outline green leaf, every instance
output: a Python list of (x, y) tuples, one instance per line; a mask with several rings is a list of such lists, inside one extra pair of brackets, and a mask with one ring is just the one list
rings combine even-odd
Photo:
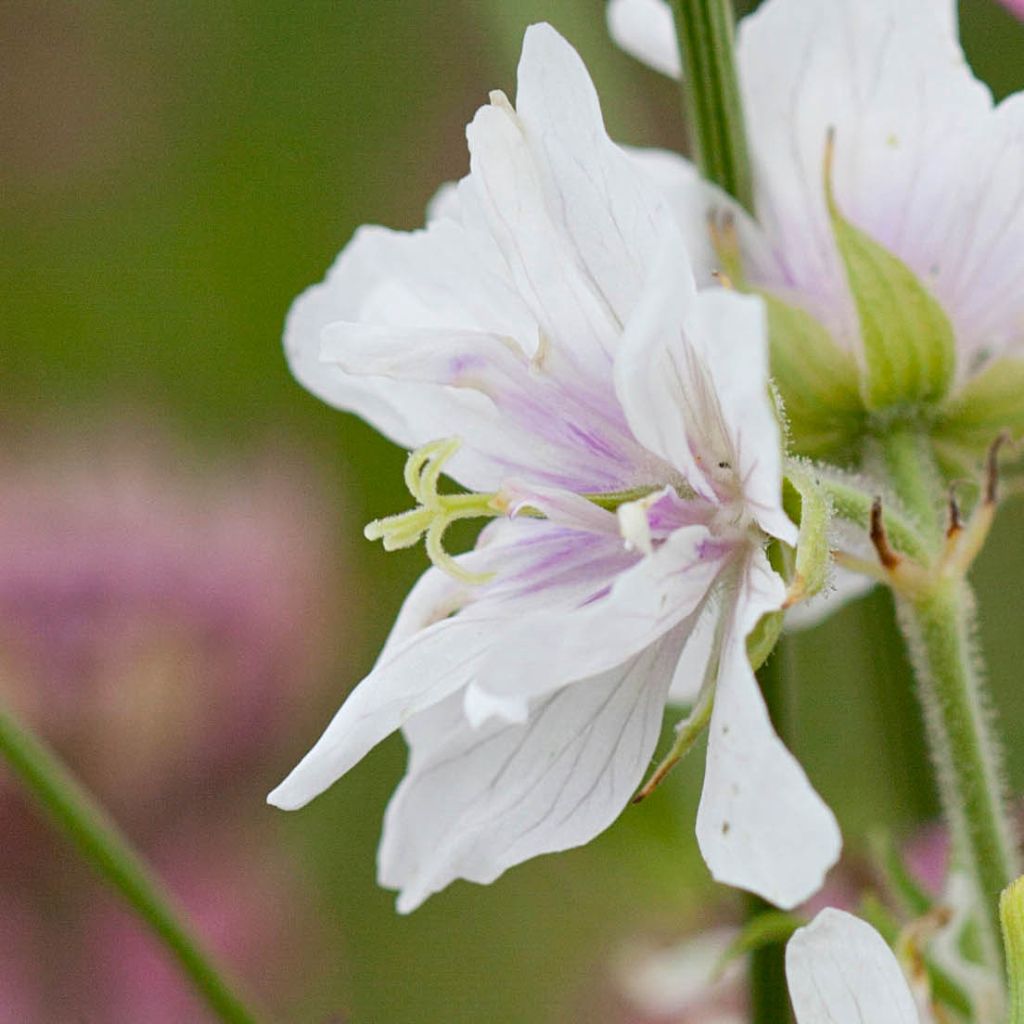
[(846, 219), (836, 204), (831, 181), (831, 143), (825, 166), (825, 193), (833, 231), (858, 314), (865, 361), (863, 395), (866, 406), (872, 410), (940, 401), (948, 391), (954, 376), (956, 355), (954, 330), (941, 305), (904, 262)]
[(835, 456), (849, 448), (863, 430), (865, 411), (859, 390), (858, 369), (854, 358), (837, 346), (826, 329), (811, 314), (800, 308), (788, 304), (770, 293), (760, 292), (766, 304), (770, 349), (771, 372), (783, 402), (792, 448), (797, 453), (811, 457)]
[(789, 604), (804, 600), (819, 592), (827, 584), (831, 562), (829, 538), (829, 526), (831, 519), (831, 507), (828, 497), (816, 479), (812, 468), (796, 460), (790, 460), (786, 468), (784, 493), (787, 510), (800, 525), (796, 547), (793, 578), (789, 582)]
[(934, 429), (936, 440), (970, 452), (976, 455), (983, 455), (1003, 429), (1008, 429), (1016, 439), (1024, 436), (1024, 359), (1002, 358), (992, 363), (981, 373), (972, 378), (948, 400), (941, 411)]

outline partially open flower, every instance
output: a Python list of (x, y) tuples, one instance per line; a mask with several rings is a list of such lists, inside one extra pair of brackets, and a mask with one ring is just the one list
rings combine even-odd
[[(527, 857), (584, 843), (611, 823), (644, 778), (673, 689), (696, 702), (681, 739), (711, 721), (706, 777), (696, 833), (713, 875), (789, 907), (814, 891), (839, 852), (837, 824), (772, 730), (747, 654), (747, 637), (762, 618), (782, 607), (786, 586), (765, 555), (769, 541), (796, 542), (796, 530), (781, 508), (781, 438), (768, 388), (764, 318), (761, 300), (720, 289), (700, 292), (659, 185), (605, 134), (593, 87), (576, 53), (548, 26), (527, 31), (515, 108), (498, 92), (468, 127), (472, 173), (438, 200), (426, 230), (408, 235), (364, 227), (324, 281), (299, 299), (287, 320), (286, 347), (294, 372), (315, 394), (364, 416), (413, 453), (406, 478), (419, 507), (372, 525), (370, 533), (399, 548), (424, 535), (436, 564), (413, 589), (376, 667), (351, 695), (313, 750), (269, 797), (278, 807), (297, 808), (328, 787), (389, 733), (401, 727), (411, 747), (409, 769), (388, 810), (378, 869), (383, 884), (400, 890), (399, 907), (407, 911), (457, 877), (486, 883)], [(465, 509), (491, 519), (473, 553), (453, 558), (440, 547), (444, 526)], [(438, 486), (442, 469), (472, 494), (443, 494)]]

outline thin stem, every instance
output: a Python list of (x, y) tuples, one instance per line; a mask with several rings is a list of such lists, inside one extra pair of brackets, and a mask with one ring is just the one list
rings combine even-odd
[(682, 79), (683, 102), (691, 132), (693, 156), (704, 177), (719, 186), (748, 210), (753, 211), (753, 188), (743, 113), (734, 55), (733, 38), (734, 17), (730, 0), (675, 0), (674, 9), (683, 72)]
[(986, 955), (994, 967), (1000, 960), (998, 900), (1000, 891), (1018, 875), (1018, 857), (1002, 783), (1000, 747), (991, 727), (990, 714), (983, 686), (980, 655), (974, 643), (974, 601), (963, 572), (944, 565), (939, 556), (945, 530), (940, 476), (927, 439), (909, 427), (893, 429), (879, 439), (881, 458), (899, 498), (935, 549), (926, 585), (896, 595), (897, 615), (907, 643), (925, 716), (926, 733), (937, 774), (944, 814), (951, 830), (958, 863), (973, 879), (981, 911), (979, 919)]
[[(792, 1020), (785, 971), (785, 942), (774, 942), (759, 946), (749, 954), (749, 971), (750, 1024), (786, 1024)], [(791, 689), (793, 660), (789, 655), (790, 641), (783, 635), (779, 640), (772, 654), (757, 672), (760, 688), (776, 731), (787, 744), (792, 738), (793, 695)], [(746, 920), (750, 921), (775, 908), (759, 897), (750, 893), (745, 899)]]
[(999, 961), (998, 893), (1020, 872), (1001, 775), (1001, 756), (989, 722), (989, 712), (983, 696), (972, 637), (973, 627), (973, 599), (966, 581), (944, 580), (929, 592), (916, 597), (897, 597), (898, 618), (904, 631), (918, 683), (932, 757), (936, 765), (944, 813), (952, 832), (958, 862), (973, 878), (982, 910), (979, 923), (984, 933), (985, 949), (993, 965)]
[(255, 1024), (259, 1020), (227, 983), (224, 976), (185, 925), (155, 877), (110, 818), (54, 754), (5, 708), (0, 707), (0, 751), (27, 789), (84, 857), (126, 900), (170, 952), (218, 1019), (229, 1024)]

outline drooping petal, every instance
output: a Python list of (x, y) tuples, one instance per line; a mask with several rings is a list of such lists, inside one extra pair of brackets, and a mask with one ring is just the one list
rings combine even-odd
[(697, 819), (697, 838), (705, 860), (717, 881), (753, 891), (778, 906), (790, 909), (816, 892), (840, 853), (841, 839), (835, 817), (814, 790), (801, 767), (775, 734), (746, 653), (746, 637), (763, 614), (781, 607), (786, 588), (761, 551), (753, 551), (737, 584), (732, 617), (724, 638), (709, 736), (704, 786)]
[[(386, 648), (368, 676), (353, 690), (313, 748), (267, 799), (285, 810), (303, 806), (344, 774), (373, 747), (392, 732), (466, 687), (478, 676), (487, 651), (519, 627), (524, 607), (536, 615), (553, 614), (576, 606), (604, 588), (609, 577), (634, 561), (613, 537), (576, 530), (556, 524), (517, 521), (491, 524), (477, 550), (458, 559), (469, 572), (495, 572), (493, 581), (475, 589), (471, 599), (465, 591), (447, 586), (434, 571), (425, 575), (411, 593)], [(459, 613), (445, 618), (443, 612), (457, 608)]]
[(389, 805), (379, 857), (379, 877), (382, 885), (401, 890), (397, 907), (407, 913), (458, 877), (485, 884), (494, 880), (509, 867), (541, 853), (562, 850), (585, 843), (607, 827), (625, 806), (646, 771), (658, 738), (667, 688), (681, 640), (671, 635), (606, 672), (551, 694), (532, 705), (526, 723), (512, 724), (493, 720), (478, 729), (437, 721), (437, 731), (417, 730), (408, 772)]
[(729, 545), (716, 541), (704, 526), (690, 526), (677, 530), (659, 548), (610, 580), (602, 591), (575, 606), (528, 614), (495, 646), (468, 696), (474, 702), (479, 694), (505, 700), (506, 717), (525, 719), (531, 700), (578, 680), (602, 673), (655, 643), (661, 637), (684, 621), (687, 635), (699, 610), (732, 551)]
[(664, 0), (611, 0), (606, 11), (610, 34), (617, 44), (634, 57), (658, 71), (671, 77), (680, 78), (681, 64), (671, 6)]
[(893, 953), (881, 937), (870, 925), (843, 911), (827, 908), (819, 913), (811, 924), (798, 930), (789, 941), (786, 951), (786, 971), (790, 994), (798, 1024), (922, 1024), (907, 982)]
[(616, 391), (635, 435), (650, 449), (678, 468), (695, 491), (712, 502), (741, 498), (752, 515), (765, 530), (793, 544), (797, 532), (781, 508), (781, 435), (768, 392), (767, 343), (763, 306), (759, 299), (722, 289), (696, 292), (683, 274), (678, 255), (682, 243), (674, 232), (666, 232), (662, 249), (651, 270), (650, 280), (625, 332), (615, 364)]

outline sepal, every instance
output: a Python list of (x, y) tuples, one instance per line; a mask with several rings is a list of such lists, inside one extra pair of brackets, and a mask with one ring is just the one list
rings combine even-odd
[(825, 161), (825, 196), (834, 236), (858, 315), (864, 360), (862, 392), (865, 405), (872, 411), (893, 408), (937, 403), (945, 397), (953, 381), (956, 355), (954, 329), (940, 304), (906, 263), (847, 220), (836, 203), (831, 180), (832, 142), (830, 138)]
[(782, 400), (791, 446), (796, 453), (810, 457), (843, 458), (864, 428), (865, 410), (859, 391), (858, 370), (855, 360), (835, 343), (824, 326), (805, 310), (788, 304), (770, 293), (760, 292), (766, 304), (772, 377)]

